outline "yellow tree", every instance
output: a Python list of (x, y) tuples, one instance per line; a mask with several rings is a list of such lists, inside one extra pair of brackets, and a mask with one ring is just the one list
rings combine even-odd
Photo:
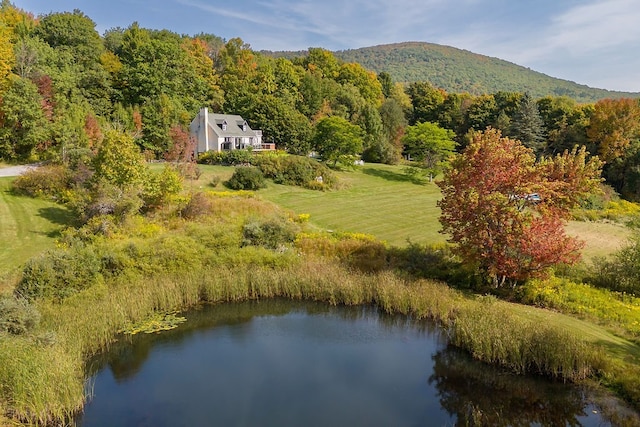
[(375, 73), (367, 70), (359, 64), (355, 63), (345, 63), (340, 66), (337, 81), (343, 84), (350, 83), (358, 89), (363, 98), (376, 107), (380, 107), (384, 98), (382, 91), (382, 86)]
[(183, 42), (183, 47), (186, 51), (194, 69), (197, 75), (205, 81), (208, 87), (210, 106), (215, 109), (219, 109), (223, 103), (223, 95), (219, 86), (219, 78), (215, 71), (213, 60), (208, 55), (208, 45), (205, 41), (198, 38), (186, 38)]
[(8, 27), (4, 26), (0, 23), (0, 94), (9, 84), (9, 77), (15, 64), (14, 47), (11, 41), (11, 33)]
[(606, 163), (604, 173), (608, 183), (626, 199), (636, 201), (640, 200), (640, 105), (637, 99), (607, 99), (596, 102), (587, 130), (587, 135), (591, 143), (596, 147), (598, 153)]
[(598, 153), (606, 162), (610, 162), (619, 157), (624, 155), (625, 151), (632, 142), (640, 137), (640, 105), (636, 99), (622, 98), (624, 99), (606, 99), (598, 101), (595, 105), (587, 131), (588, 137), (593, 144), (598, 147)]

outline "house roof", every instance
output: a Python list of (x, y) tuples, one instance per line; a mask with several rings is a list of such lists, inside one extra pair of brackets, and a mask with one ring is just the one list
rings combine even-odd
[[(208, 113), (208, 119), (209, 125), (216, 134), (220, 137), (231, 137), (248, 136), (246, 137), (256, 136), (256, 131), (251, 129), (247, 122), (239, 115), (222, 114), (214, 113)], [(223, 130), (223, 124), (226, 123), (226, 130)], [(243, 125), (246, 125), (245, 130), (243, 130)]]

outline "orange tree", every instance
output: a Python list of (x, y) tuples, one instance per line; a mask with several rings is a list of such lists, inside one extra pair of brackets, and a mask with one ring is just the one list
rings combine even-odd
[(572, 263), (578, 259), (582, 242), (565, 234), (564, 226), (570, 210), (586, 196), (596, 190), (600, 181), (601, 163), (597, 157), (588, 158), (585, 149), (575, 149), (552, 158), (543, 158), (537, 161), (533, 151), (518, 141), (500, 136), (500, 131), (489, 128), (483, 132), (474, 132), (472, 141), (462, 153), (453, 158), (443, 180), (437, 183), (444, 194), (440, 202), (442, 231), (450, 236), (449, 241), (456, 244), (455, 249), (462, 259), (480, 270), (497, 287), (508, 283), (514, 285), (530, 277), (542, 275), (550, 266), (560, 263)]

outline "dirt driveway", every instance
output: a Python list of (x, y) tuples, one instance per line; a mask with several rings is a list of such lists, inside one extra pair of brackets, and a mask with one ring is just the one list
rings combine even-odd
[(0, 168), (0, 177), (8, 177), (17, 176), (37, 166), (38, 165), (21, 165), (19, 166), (14, 166), (4, 167)]

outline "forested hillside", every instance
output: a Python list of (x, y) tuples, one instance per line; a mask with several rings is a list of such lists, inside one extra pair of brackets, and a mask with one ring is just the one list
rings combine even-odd
[[(356, 62), (368, 69), (378, 72), (388, 72), (394, 81), (407, 83), (419, 81), (428, 81), (437, 87), (450, 92), (467, 92), (474, 95), (493, 93), (500, 91), (519, 92), (528, 92), (535, 98), (547, 96), (567, 96), (579, 102), (592, 102), (605, 98), (638, 97), (640, 93), (619, 92), (593, 88), (570, 81), (555, 78), (503, 60), (478, 54), (448, 46), (421, 42), (402, 43), (382, 45), (334, 52), (337, 57), (348, 62)], [(305, 54), (298, 52), (288, 52), (285, 56), (290, 57)], [(285, 54), (276, 51), (277, 56)]]
[[(50, 161), (91, 168), (100, 149), (130, 138), (147, 159), (172, 159), (189, 152), (188, 125), (202, 107), (209, 107), (209, 111), (241, 115), (253, 129), (263, 130), (263, 140), (288, 153), (306, 155), (314, 150), (331, 166), (350, 165), (358, 158), (367, 162), (396, 163), (408, 155), (429, 175), (437, 174), (452, 151), (464, 148), (474, 133), (492, 127), (512, 138), (519, 139), (539, 155), (555, 155), (581, 144), (605, 161), (604, 175), (609, 185), (629, 200), (640, 200), (640, 106), (636, 98), (619, 98), (620, 94), (592, 103), (579, 103), (568, 94), (584, 100), (586, 93), (551, 88), (538, 72), (520, 73), (521, 67), (458, 50), (416, 43), (337, 53), (315, 47), (290, 59), (254, 51), (240, 38), (225, 40), (213, 34), (181, 35), (168, 30), (146, 29), (133, 22), (126, 28), (113, 28), (99, 35), (95, 22), (81, 11), (54, 13), (36, 17), (4, 0), (0, 4), (0, 162)], [(413, 64), (426, 63), (440, 78), (450, 82), (450, 89), (444, 89), (431, 77), (403, 85), (387, 71), (375, 72), (357, 62), (349, 62), (339, 57), (360, 52), (353, 60), (397, 55), (412, 58)], [(439, 55), (428, 61), (420, 58), (433, 48)]]

